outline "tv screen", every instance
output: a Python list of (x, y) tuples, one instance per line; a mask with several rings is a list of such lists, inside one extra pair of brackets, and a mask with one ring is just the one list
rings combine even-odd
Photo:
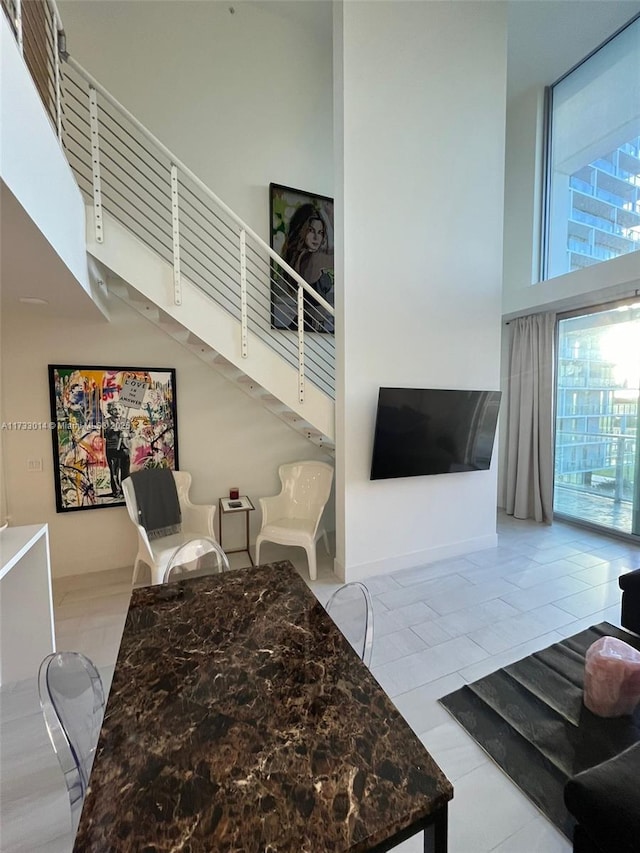
[(500, 391), (475, 391), (428, 389), (390, 388), (381, 387), (379, 394), (372, 459), (371, 480), (489, 469), (490, 465), (501, 395)]

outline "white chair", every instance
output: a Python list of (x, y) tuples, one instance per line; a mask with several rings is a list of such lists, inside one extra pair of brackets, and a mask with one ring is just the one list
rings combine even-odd
[(150, 567), (152, 584), (162, 584), (168, 564), (178, 547), (191, 540), (201, 537), (216, 539), (214, 525), (215, 505), (194, 505), (189, 499), (189, 491), (191, 483), (191, 474), (184, 471), (173, 471), (182, 517), (181, 532), (157, 538), (150, 538), (139, 520), (138, 508), (134, 486), (130, 476), (123, 481), (122, 486), (129, 516), (138, 531), (138, 551), (135, 559), (133, 580), (135, 584), (142, 564)]
[(167, 566), (164, 576), (165, 583), (191, 577), (199, 577), (212, 574), (220, 574), (231, 569), (226, 554), (214, 539), (207, 537), (201, 537), (187, 542), (179, 546), (172, 556)]
[(102, 720), (105, 701), (102, 682), (97, 669), (88, 658), (77, 652), (59, 652), (46, 656), (40, 665), (38, 675), (39, 698), (47, 731), (63, 773), (70, 800), (72, 829), (75, 834), (88, 784)]
[(344, 585), (334, 592), (325, 608), (344, 635), (366, 666), (370, 667), (373, 645), (374, 629), (372, 600), (369, 591), (365, 585), (359, 582), (351, 582)]
[(333, 476), (333, 467), (320, 461), (302, 461), (280, 465), (278, 473), (283, 487), (278, 495), (259, 499), (262, 512), (262, 526), (256, 540), (256, 564), (260, 563), (260, 546), (264, 540), (280, 544), (303, 547), (307, 554), (310, 579), (315, 580), (317, 576), (316, 549), (316, 542), (322, 536), (329, 554), (329, 547), (326, 531), (320, 527), (320, 519), (330, 494)]

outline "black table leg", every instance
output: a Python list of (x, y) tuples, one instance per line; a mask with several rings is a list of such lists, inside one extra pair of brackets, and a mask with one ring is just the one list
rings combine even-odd
[(434, 816), (433, 823), (424, 832), (424, 853), (447, 853), (448, 841), (448, 807), (446, 803)]

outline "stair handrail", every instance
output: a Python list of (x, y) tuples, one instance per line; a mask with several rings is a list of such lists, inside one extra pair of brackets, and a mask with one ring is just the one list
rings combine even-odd
[[(45, 9), (48, 90), (42, 91), (22, 37), (25, 21), (30, 28), (31, 17), (24, 17), (25, 0), (0, 0), (18, 47), (38, 90), (59, 142), (87, 201), (92, 197), (96, 244), (103, 243), (102, 221), (103, 197), (108, 198), (107, 210), (133, 230), (134, 234), (170, 264), (165, 251), (173, 243), (174, 305), (182, 305), (181, 281), (194, 285), (240, 321), (240, 351), (242, 358), (249, 358), (249, 334), (262, 341), (292, 366), (298, 365), (298, 403), (305, 403), (305, 382), (310, 381), (329, 398), (334, 396), (333, 376), (335, 343), (329, 318), (335, 318), (334, 307), (153, 134), (67, 51), (66, 35), (56, 0), (33, 0), (33, 5)], [(134, 204), (134, 215), (143, 215), (130, 224), (131, 215), (113, 195), (122, 191), (112, 167), (123, 169), (113, 157), (112, 141), (106, 142), (107, 179), (108, 195), (103, 196), (101, 172), (102, 135), (98, 97), (125, 121), (120, 129), (146, 150), (152, 163), (156, 157), (165, 161), (163, 168), (170, 166), (170, 230), (164, 233), (164, 249), (158, 250), (158, 221), (155, 208), (138, 195), (124, 196), (125, 204)], [(206, 230), (193, 203), (202, 205), (212, 216), (211, 248), (208, 255), (193, 243), (194, 228)], [(186, 192), (185, 201), (186, 219), (185, 276), (181, 273), (182, 191)], [(233, 256), (215, 233), (228, 240), (220, 225), (235, 233), (236, 270), (228, 259)], [(231, 300), (219, 286), (230, 269), (240, 290), (228, 289), (235, 297)], [(112, 122), (118, 123), (105, 107), (109, 135), (114, 133)], [(291, 337), (278, 335), (277, 331), (297, 331), (297, 347)], [(271, 334), (263, 321), (271, 306)], [(76, 92), (84, 92), (89, 99), (83, 103)], [(69, 74), (63, 74), (62, 64), (68, 62)], [(306, 331), (328, 333), (307, 336)], [(262, 263), (271, 273), (264, 277)], [(149, 225), (144, 226), (145, 206)], [(41, 45), (41, 38), (28, 44)], [(150, 193), (136, 181), (138, 189)], [(136, 132), (132, 137), (125, 124)]]
[(265, 252), (290, 276), (311, 296), (313, 300), (329, 312), (331, 316), (335, 316), (334, 307), (329, 303), (302, 278), (299, 274), (195, 174), (166, 146), (79, 63), (71, 55), (67, 55), (65, 61), (97, 91), (103, 97), (124, 114), (137, 130), (158, 148), (170, 161), (182, 171), (243, 230), (252, 237)]
[[(66, 39), (60, 14), (55, 0), (39, 0), (39, 4), (45, 11), (46, 17), (44, 42), (39, 38), (39, 34), (34, 37), (35, 48), (45, 60), (47, 83), (49, 87), (46, 97), (41, 90), (42, 77), (37, 80), (30, 65), (24, 38), (24, 0), (1, 0), (1, 5), (11, 26), (20, 54), (25, 61), (47, 113), (55, 128), (57, 138), (61, 143), (62, 131), (62, 114), (63, 108), (61, 94), (60, 63), (66, 54)], [(47, 34), (51, 39), (51, 54), (48, 50)], [(48, 96), (51, 95), (51, 103)]]

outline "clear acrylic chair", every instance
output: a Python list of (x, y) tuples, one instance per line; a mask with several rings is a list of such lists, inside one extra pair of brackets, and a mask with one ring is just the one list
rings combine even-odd
[(325, 608), (367, 667), (370, 667), (373, 645), (374, 631), (372, 599), (367, 587), (359, 582), (351, 582), (340, 587), (330, 598)]
[(57, 652), (44, 658), (39, 668), (38, 677), (39, 698), (47, 731), (63, 773), (70, 800), (72, 831), (76, 831), (86, 792), (103, 716), (105, 700), (102, 682), (99, 672), (90, 660), (79, 652)]
[(167, 566), (163, 579), (165, 583), (189, 577), (196, 577), (230, 571), (230, 566), (227, 556), (220, 546), (212, 537), (199, 537), (191, 540), (179, 546), (172, 555)]

